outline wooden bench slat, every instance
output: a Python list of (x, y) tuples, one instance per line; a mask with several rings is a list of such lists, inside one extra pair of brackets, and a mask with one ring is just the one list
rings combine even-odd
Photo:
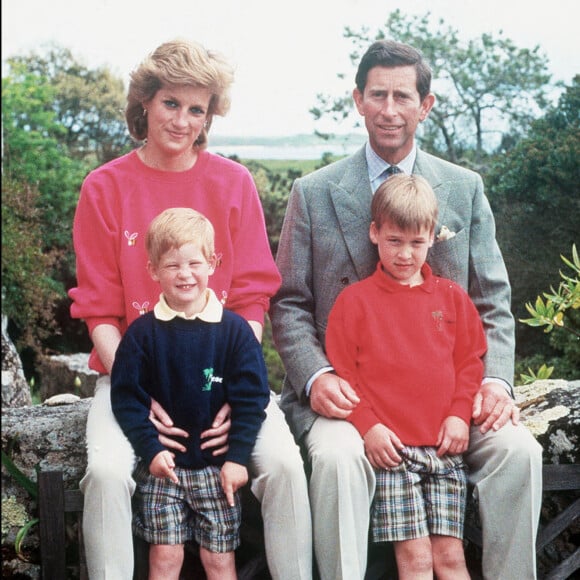
[(41, 559), (42, 563), (41, 570), (42, 580), (61, 580), (66, 577), (65, 536), (64, 487), (61, 471), (46, 471), (38, 473), (39, 505), (39, 528)]
[(570, 505), (548, 523), (539, 531), (537, 541), (536, 548), (537, 552), (541, 550), (555, 539), (559, 534), (570, 526), (580, 515), (580, 498)]
[(84, 497), (81, 491), (77, 489), (73, 490), (65, 490), (64, 495), (64, 509), (66, 513), (75, 512), (82, 512), (84, 504)]
[(556, 491), (575, 490), (580, 489), (580, 464), (561, 464), (557, 465), (543, 465), (543, 491)]
[(559, 564), (545, 576), (544, 580), (564, 580), (572, 578), (573, 573), (580, 569), (580, 548), (577, 548), (574, 553), (565, 560)]

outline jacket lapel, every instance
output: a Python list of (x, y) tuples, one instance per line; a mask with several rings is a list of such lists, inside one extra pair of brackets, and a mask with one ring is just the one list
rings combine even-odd
[(342, 176), (335, 182), (329, 183), (330, 196), (335, 209), (340, 231), (359, 279), (366, 277), (373, 271), (376, 265), (377, 257), (376, 249), (369, 239), (370, 209), (372, 195), (365, 154), (364, 146), (352, 156)]
[(442, 172), (444, 166), (441, 161), (418, 149), (413, 173), (424, 177), (431, 186), (435, 193), (438, 201), (439, 209), (439, 220), (441, 220), (445, 212), (449, 196), (449, 191), (445, 186), (445, 181)]

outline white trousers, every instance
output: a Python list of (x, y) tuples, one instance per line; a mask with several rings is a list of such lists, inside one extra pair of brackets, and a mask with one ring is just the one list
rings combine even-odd
[[(131, 580), (133, 576), (133, 559), (131, 497), (136, 487), (132, 475), (136, 459), (132, 448), (116, 421), (111, 409), (109, 376), (103, 376), (98, 379), (87, 421), (86, 435), (87, 443), (87, 471), (80, 485), (84, 495), (83, 532), (88, 571), (90, 580)], [(276, 580), (310, 580), (312, 576), (312, 529), (307, 484), (301, 457), (284, 417), (273, 398), (266, 411), (267, 415), (259, 433), (250, 464), (251, 490), (260, 502), (264, 526), (266, 554), (271, 576)]]
[[(469, 478), (478, 499), (483, 535), (483, 575), (486, 580), (532, 580), (536, 578), (535, 546), (542, 496), (542, 449), (528, 430), (522, 426), (515, 427), (510, 423), (497, 432), (480, 433), (477, 427), (471, 427), (469, 451), (464, 455), (470, 469)], [(362, 439), (354, 427), (346, 422), (318, 417), (304, 440), (312, 465), (310, 484), (310, 497), (313, 516), (314, 548), (321, 580), (355, 580), (364, 578), (367, 562), (367, 540), (370, 507), (375, 487), (374, 472), (365, 456)]]

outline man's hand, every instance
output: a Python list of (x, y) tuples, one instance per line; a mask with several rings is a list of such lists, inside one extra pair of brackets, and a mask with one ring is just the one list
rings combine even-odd
[(492, 429), (496, 432), (503, 427), (510, 419), (515, 426), (519, 423), (519, 409), (511, 397), (502, 384), (491, 382), (483, 384), (474, 399), (472, 417), (474, 424), (480, 426), (480, 432), (483, 434)]
[(469, 427), (465, 421), (458, 417), (454, 416), (449, 416), (443, 422), (440, 429), (436, 446), (438, 447), (437, 456), (441, 457), (446, 454), (453, 455), (463, 453), (467, 449), (469, 441)]
[(310, 393), (310, 403), (312, 410), (324, 417), (338, 419), (344, 419), (349, 416), (360, 400), (348, 382), (342, 379), (333, 373), (328, 372), (323, 374), (316, 378), (312, 385)]
[(396, 434), (383, 424), (378, 423), (367, 431), (364, 437), (365, 453), (369, 461), (373, 467), (385, 469), (399, 465), (402, 459), (398, 452), (404, 448), (404, 446)]
[(228, 436), (231, 425), (231, 421), (230, 416), (231, 412), (231, 408), (229, 404), (225, 403), (218, 412), (212, 424), (211, 428), (201, 433), (202, 444), (200, 449), (214, 449), (212, 456), (224, 455), (228, 450)]
[(229, 505), (233, 507), (235, 506), (235, 500), (234, 496), (235, 492), (248, 482), (248, 473), (247, 468), (242, 465), (227, 460), (222, 467), (220, 473), (220, 479)]
[(189, 434), (184, 430), (173, 426), (173, 422), (167, 413), (163, 408), (156, 400), (152, 399), (151, 402), (151, 408), (149, 418), (159, 433), (159, 440), (165, 447), (182, 452), (186, 451), (185, 446), (171, 438), (176, 437), (188, 438)]
[(168, 478), (178, 485), (179, 481), (175, 473), (174, 454), (168, 451), (161, 451), (152, 460), (149, 467), (150, 474), (158, 478)]

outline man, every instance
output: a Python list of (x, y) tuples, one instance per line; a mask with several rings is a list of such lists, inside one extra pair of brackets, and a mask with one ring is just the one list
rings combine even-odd
[(495, 238), (494, 220), (479, 175), (422, 152), (415, 144), (415, 130), (427, 117), (436, 99), (430, 91), (431, 73), (420, 52), (407, 45), (389, 41), (374, 42), (360, 61), (353, 96), (359, 114), (364, 117), (369, 141), (359, 152), (295, 181), (290, 197), (280, 239), (277, 262), (284, 280), (271, 308), (274, 338), (287, 372), (281, 403), (296, 438), (303, 444), (311, 464), (310, 490), (315, 552), (322, 580), (365, 578), (369, 506), (376, 486), (374, 472), (365, 456), (361, 436), (346, 419), (359, 401), (348, 382), (334, 374), (325, 353), (325, 334), (328, 314), (339, 292), (347, 285), (371, 275), (379, 258), (368, 236), (372, 194), (390, 173), (401, 171), (424, 176), (436, 192), (440, 209), (439, 238), (429, 253), (428, 262), (436, 275), (453, 279), (468, 291), (480, 314), (488, 342), (484, 379), (474, 402), (469, 448), (465, 455), (480, 508), (483, 532), (483, 574), (488, 580), (535, 578), (535, 541), (541, 501), (541, 447), (521, 424), (511, 391), (514, 367), (514, 321), (510, 311), (511, 293), (506, 269)]

